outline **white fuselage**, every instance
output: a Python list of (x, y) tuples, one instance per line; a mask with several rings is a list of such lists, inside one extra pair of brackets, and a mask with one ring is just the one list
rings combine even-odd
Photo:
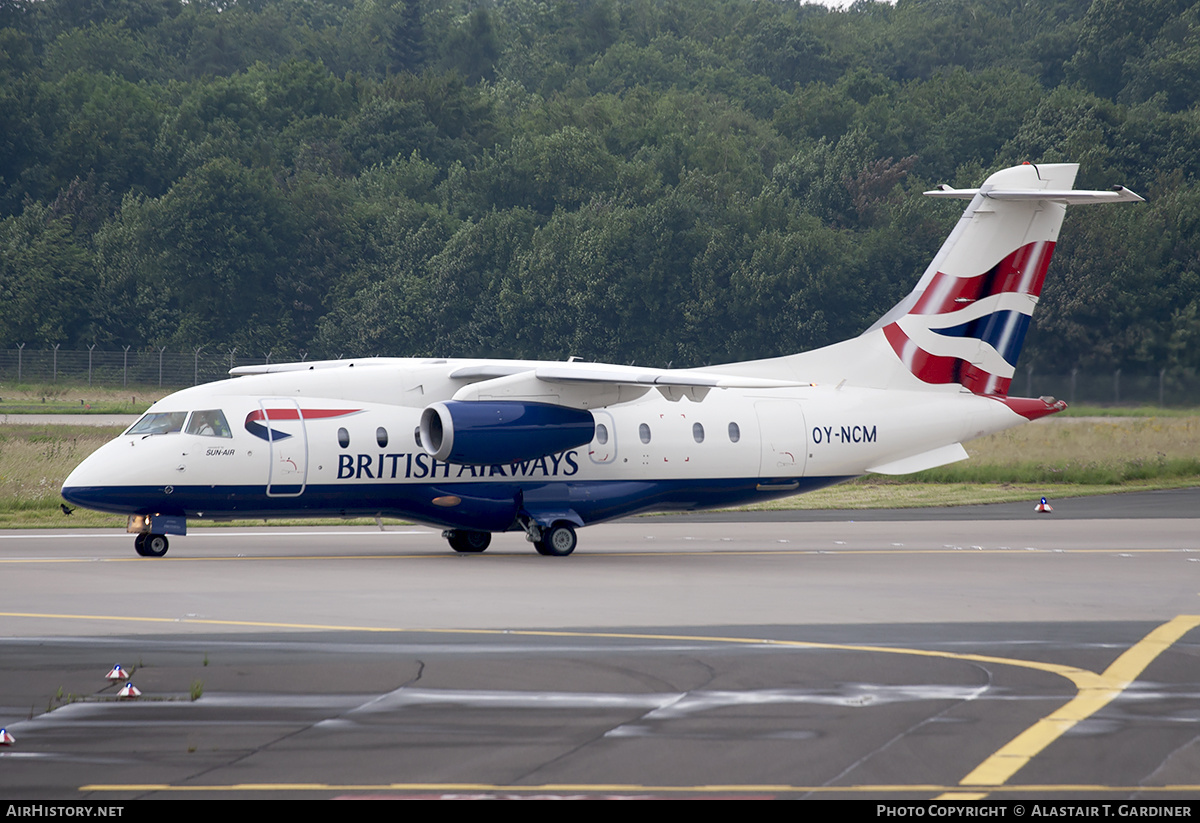
[(995, 400), (963, 392), (902, 391), (814, 385), (771, 389), (712, 389), (700, 400), (670, 399), (653, 389), (634, 400), (591, 411), (596, 429), (591, 442), (555, 453), (501, 463), (466, 465), (435, 460), (417, 440), (421, 413), (430, 403), (452, 397), (463, 385), (445, 375), (471, 361), (393, 360), (344, 368), (246, 376), (180, 391), (155, 404), (150, 413), (222, 411), (229, 424), (224, 436), (197, 433), (125, 434), (98, 450), (66, 480), (64, 495), (89, 507), (131, 514), (167, 513), (202, 518), (386, 514), (455, 527), (495, 531), (514, 528), (517, 511), (570, 511), (578, 526), (644, 510), (712, 507), (787, 495), (832, 483), (1025, 421)]

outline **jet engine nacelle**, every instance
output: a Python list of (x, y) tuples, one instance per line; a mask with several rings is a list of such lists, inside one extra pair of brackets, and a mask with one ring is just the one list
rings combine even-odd
[(451, 401), (433, 403), (423, 410), (419, 426), (422, 446), (432, 457), (444, 462), (472, 465), (499, 464), (542, 457), (586, 444), (594, 438), (595, 422), (589, 411), (548, 404), (512, 401)]

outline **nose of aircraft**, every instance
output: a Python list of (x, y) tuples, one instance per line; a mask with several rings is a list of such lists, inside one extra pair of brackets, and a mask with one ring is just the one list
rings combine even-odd
[(102, 498), (103, 480), (103, 473), (100, 468), (101, 461), (97, 460), (98, 454), (94, 453), (77, 466), (68, 476), (64, 482), (61, 492), (62, 497), (70, 503), (83, 506), (87, 508), (102, 509), (98, 504)]
[(96, 510), (118, 513), (138, 513), (139, 509), (135, 485), (128, 476), (131, 462), (121, 451), (122, 444), (118, 439), (103, 446), (80, 463), (68, 476), (64, 482), (61, 492), (63, 498), (73, 504)]

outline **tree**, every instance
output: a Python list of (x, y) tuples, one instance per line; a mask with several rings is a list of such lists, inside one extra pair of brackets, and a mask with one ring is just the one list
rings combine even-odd
[(299, 241), (285, 204), (267, 177), (227, 159), (215, 159), (188, 174), (159, 199), (127, 197), (116, 220), (97, 235), (98, 261), (110, 309), (100, 313), (106, 337), (117, 343), (192, 346), (221, 341), (246, 345), (287, 335), (287, 309), (296, 297), (284, 278), (293, 262), (289, 254)]
[(468, 82), (474, 84), (481, 80), (490, 81), (495, 78), (495, 66), (501, 55), (501, 46), (493, 22), (491, 13), (485, 8), (477, 7), (468, 17), (464, 26), (454, 32), (447, 43), (444, 58), (447, 66), (460, 72)]
[(71, 217), (55, 217), (49, 208), (32, 203), (18, 216), (8, 218), (0, 222), (0, 302), (5, 308), (0, 314), (0, 347), (13, 348), (23, 343), (45, 346), (60, 343), (72, 346), (86, 339), (87, 322), (86, 305), (93, 288), (91, 258), (86, 248), (79, 245), (73, 235)]

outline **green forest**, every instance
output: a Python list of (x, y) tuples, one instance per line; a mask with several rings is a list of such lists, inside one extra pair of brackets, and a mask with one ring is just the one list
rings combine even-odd
[(963, 208), (919, 195), (939, 183), (976, 187), (990, 171), (1021, 162), (1080, 162), (1079, 188), (1127, 186), (1147, 198), (1145, 205), (1070, 210), (1024, 357), (1061, 368), (1200, 369), (1200, 4), (1178, 0), (862, 0), (845, 10), (766, 0), (0, 0), (0, 347), (187, 349), (203, 345), (276, 352), (274, 359), (379, 355), (568, 358), (683, 367), (796, 352), (857, 334), (909, 291)]

